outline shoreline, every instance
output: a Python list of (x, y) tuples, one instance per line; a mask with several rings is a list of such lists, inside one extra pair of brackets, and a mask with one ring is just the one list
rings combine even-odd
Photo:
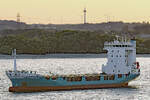
[[(105, 58), (108, 56), (104, 53), (100, 54), (50, 54), (40, 55), (26, 54), (19, 54), (17, 55), (17, 59), (41, 59), (56, 58)], [(0, 54), (0, 59), (11, 59), (14, 58), (10, 55), (8, 55)], [(137, 54), (136, 57), (150, 57), (150, 54)]]

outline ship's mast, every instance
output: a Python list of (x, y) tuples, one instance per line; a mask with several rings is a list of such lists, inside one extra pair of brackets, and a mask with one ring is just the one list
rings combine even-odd
[(12, 52), (12, 54), (14, 58), (14, 71), (16, 72), (17, 71), (16, 58), (16, 50), (15, 48)]

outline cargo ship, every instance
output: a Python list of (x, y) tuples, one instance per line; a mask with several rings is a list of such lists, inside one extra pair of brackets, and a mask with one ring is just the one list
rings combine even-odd
[(35, 71), (29, 71), (23, 70), (21, 71), (17, 70), (16, 63), (16, 50), (13, 50), (14, 62), (14, 70), (10, 70), (6, 71), (6, 74), (10, 80), (13, 86), (9, 87), (9, 92), (34, 92), (51, 91), (68, 90), (72, 90), (81, 89), (79, 90), (88, 89), (111, 88), (115, 88), (124, 87), (128, 86), (128, 83), (136, 78), (140, 75), (140, 68), (139, 62), (136, 62), (136, 41), (137, 40), (133, 39), (126, 41), (125, 39), (121, 40), (117, 39), (111, 42), (105, 42), (104, 44), (104, 48), (107, 52), (107, 63), (102, 65), (102, 72), (101, 72), (94, 74), (86, 74), (66, 75), (53, 75), (55, 74), (43, 75), (39, 74)]

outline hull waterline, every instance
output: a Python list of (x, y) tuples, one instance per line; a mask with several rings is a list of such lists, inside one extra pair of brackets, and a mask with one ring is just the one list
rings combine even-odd
[(70, 90), (79, 90), (90, 89), (94, 89), (109, 88), (117, 88), (124, 87), (128, 86), (128, 83), (124, 83), (120, 84), (107, 84), (93, 85), (83, 85), (69, 86), (51, 86), (39, 87), (41, 86), (37, 87), (11, 87), (9, 88), (9, 92), (36, 92), (51, 91), (55, 91)]

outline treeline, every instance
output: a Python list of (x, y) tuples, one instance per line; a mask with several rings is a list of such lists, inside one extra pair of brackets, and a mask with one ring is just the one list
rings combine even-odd
[[(115, 35), (113, 34), (104, 34), (103, 32), (99, 32), (79, 31), (73, 31), (69, 30), (59, 31), (51, 31), (45, 30), (33, 29), (31, 30), (10, 30), (4, 31), (2, 35), (0, 37), (0, 53), (3, 54), (11, 54), (12, 49), (16, 48), (17, 49), (17, 53), (22, 54), (39, 54), (58, 53), (102, 53), (106, 52), (103, 50), (103, 45), (105, 41), (111, 41), (115, 39)], [(150, 44), (150, 39), (145, 39), (147, 40), (141, 39), (137, 39), (137, 52), (140, 53), (150, 53), (150, 49), (149, 42)], [(6, 31), (6, 35), (5, 33)]]

